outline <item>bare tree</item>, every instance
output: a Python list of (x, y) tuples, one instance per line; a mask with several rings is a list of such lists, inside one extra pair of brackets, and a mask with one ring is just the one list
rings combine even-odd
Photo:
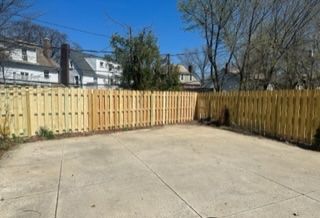
[(11, 22), (14, 16), (18, 15), (27, 8), (29, 4), (28, 5), (27, 0), (0, 0), (0, 35), (6, 30), (11, 27)]
[(0, 0), (0, 66), (3, 79), (5, 83), (5, 72), (4, 63), (7, 59), (9, 56), (10, 51), (12, 50), (12, 46), (4, 41), (4, 35), (12, 26), (12, 20), (14, 16), (19, 15), (23, 11), (30, 5), (27, 0)]
[(234, 4), (235, 6), (236, 1), (224, 0), (179, 0), (179, 8), (185, 21), (187, 25), (187, 30), (198, 29), (200, 30), (205, 40), (206, 48), (206, 52), (210, 66), (210, 76), (214, 85), (215, 90), (220, 91), (221, 89), (221, 79), (219, 61), (218, 59), (219, 55), (219, 51), (223, 45), (222, 41), (224, 32), (224, 28), (227, 24), (231, 17), (235, 9)]
[(29, 20), (22, 20), (14, 22), (10, 30), (7, 34), (9, 37), (21, 40), (28, 42), (42, 45), (45, 38), (48, 38), (53, 49), (52, 50), (52, 55), (55, 59), (59, 60), (59, 49), (61, 45), (62, 44), (67, 42), (67, 35), (56, 30), (43, 26), (33, 23)]
[[(262, 88), (266, 89), (270, 83), (279, 85), (279, 87), (292, 87), (296, 85), (297, 81), (303, 81), (307, 87), (315, 87), (314, 82), (318, 75), (319, 39), (319, 28), (314, 23), (319, 24), (320, 0), (268, 0), (264, 1), (258, 0), (180, 0), (179, 8), (187, 25), (187, 29), (197, 29), (202, 33), (206, 43), (207, 53), (208, 59), (210, 63), (210, 74), (216, 90), (220, 90), (223, 85), (225, 76), (229, 70), (230, 66), (237, 66), (240, 77), (240, 89), (258, 89)], [(225, 73), (218, 73), (222, 65)], [(285, 84), (289, 77), (291, 81)]]
[(267, 66), (263, 72), (265, 78), (264, 83), (264, 89), (273, 79), (273, 75), (277, 72), (281, 65), (281, 62), (286, 54), (293, 48), (301, 47), (298, 45), (307, 46), (306, 40), (306, 34), (309, 34), (310, 26), (313, 20), (319, 11), (320, 2), (317, 0), (293, 0), (289, 2), (282, 0), (274, 0), (270, 6), (271, 13), (269, 18), (266, 23), (264, 34), (267, 36), (268, 42), (264, 45), (270, 48), (267, 54), (268, 63)]
[(250, 76), (249, 74), (250, 70), (248, 64), (249, 66), (250, 57), (254, 48), (254, 44), (257, 34), (257, 32), (263, 23), (266, 18), (268, 14), (268, 8), (265, 1), (253, 0), (243, 0), (238, 2), (236, 11), (235, 15), (235, 19), (232, 19), (231, 25), (235, 28), (228, 28), (229, 32), (234, 35), (234, 40), (232, 41), (234, 44), (233, 50), (230, 55), (234, 55), (234, 61), (239, 70), (240, 80), (239, 89), (245, 89), (246, 83)]

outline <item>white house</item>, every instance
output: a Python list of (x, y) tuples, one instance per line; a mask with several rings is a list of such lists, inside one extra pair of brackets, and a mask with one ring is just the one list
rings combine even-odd
[(0, 58), (1, 72), (0, 83), (17, 84), (50, 84), (59, 82), (59, 71), (60, 67), (51, 57), (51, 47), (48, 39), (45, 39), (43, 48), (41, 48), (37, 45), (21, 41), (8, 41), (8, 43), (1, 43), (0, 46), (2, 51), (2, 58)]
[(194, 74), (190, 72), (182, 65), (177, 65), (178, 69), (179, 75), (180, 84), (182, 85), (184, 89), (189, 90), (196, 89), (200, 88), (201, 84), (199, 80)]
[(70, 59), (69, 66), (70, 76), (69, 80), (71, 84), (85, 86), (105, 87), (114, 88), (118, 88), (120, 84), (120, 80), (122, 73), (122, 67), (118, 64), (111, 62), (107, 61), (101, 57), (95, 56), (90, 54), (86, 54), (81, 52), (72, 50), (70, 53)]

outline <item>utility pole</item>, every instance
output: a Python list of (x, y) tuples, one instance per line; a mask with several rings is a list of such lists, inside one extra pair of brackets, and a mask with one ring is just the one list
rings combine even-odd
[(130, 60), (130, 64), (131, 66), (133, 61), (132, 54), (132, 30), (131, 26), (126, 26), (128, 27), (129, 41), (129, 54)]
[(171, 74), (170, 73), (170, 69), (171, 61), (170, 59), (171, 59), (169, 52), (167, 55), (167, 75)]

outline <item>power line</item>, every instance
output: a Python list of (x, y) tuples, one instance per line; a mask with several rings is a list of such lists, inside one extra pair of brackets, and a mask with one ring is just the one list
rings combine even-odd
[(130, 26), (119, 21), (114, 18), (106, 12), (105, 14), (107, 18), (108, 19), (115, 24), (118, 25), (127, 30), (129, 27), (130, 29)]
[(83, 33), (100, 37), (107, 38), (109, 39), (111, 36), (102, 33), (98, 33), (85, 30), (74, 27), (63, 25), (47, 21), (35, 18), (25, 16), (21, 15), (15, 15), (15, 16), (23, 18), (28, 20), (32, 20), (37, 22), (45, 24), (62, 28)]
[[(44, 49), (43, 48), (45, 46), (34, 43), (27, 42), (19, 40), (7, 39), (0, 39), (0, 42), (9, 43), (10, 43), (10, 45), (22, 46), (22, 45), (35, 47)], [(76, 49), (70, 48), (70, 52), (71, 51), (82, 53), (81, 52), (87, 53), (106, 54), (112, 54), (116, 53), (114, 51), (106, 50), (85, 49)], [(206, 54), (206, 52), (204, 51), (197, 51), (193, 52), (175, 53), (164, 53), (159, 55), (162, 56), (166, 57), (169, 55), (172, 57), (177, 57), (187, 55), (193, 55), (202, 54)], [(51, 49), (55, 49), (59, 50), (62, 48), (60, 47), (56, 47), (52, 46)]]
[(83, 49), (71, 49), (73, 48), (69, 49), (72, 51), (79, 52), (96, 53), (101, 54), (108, 54), (106, 53), (110, 54), (113, 54), (114, 52), (115, 51), (101, 50)]
[[(19, 40), (7, 39), (0, 39), (0, 42), (5, 43), (7, 43), (12, 46), (29, 46), (39, 48), (44, 48), (44, 46), (39, 44), (28, 42), (23, 41)], [(76, 49), (70, 48), (70, 51), (78, 52), (82, 52), (95, 53), (104, 54), (108, 53), (111, 54), (115, 52), (107, 50), (102, 50), (84, 49)], [(62, 48), (60, 47), (56, 47), (52, 46), (49, 48), (59, 50)]]

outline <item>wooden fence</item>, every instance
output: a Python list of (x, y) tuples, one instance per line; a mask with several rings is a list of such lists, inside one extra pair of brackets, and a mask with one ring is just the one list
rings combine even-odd
[(75, 132), (82, 132), (111, 130), (127, 128), (147, 127), (157, 125), (181, 123), (193, 120), (194, 118), (197, 93), (185, 92), (161, 92), (139, 91), (106, 90), (102, 90), (67, 88), (35, 88), (17, 87), (3, 88), (0, 89), (0, 124), (4, 122), (7, 113), (9, 118), (10, 135), (23, 136), (34, 136), (40, 127), (46, 127), (51, 130), (56, 134)]
[(96, 90), (92, 90), (90, 100), (89, 117), (93, 117), (89, 121), (90, 130), (98, 131), (103, 130), (107, 130), (127, 128), (147, 127), (149, 126), (180, 123), (194, 120), (197, 93), (185, 92), (162, 92), (140, 91), (116, 91)]
[(228, 108), (231, 123), (256, 133), (280, 138), (296, 142), (311, 143), (316, 130), (320, 125), (320, 91), (280, 91), (268, 92), (264, 91), (248, 92), (210, 93), (174, 92), (129, 91), (123, 90), (102, 90), (67, 88), (47, 88), (13, 87), (6, 88), (0, 87), (0, 125), (7, 117), (10, 128), (10, 133), (19, 136), (34, 136), (40, 127), (46, 127), (56, 134), (75, 132), (85, 132), (135, 128), (187, 122), (193, 120), (195, 115), (199, 118), (210, 118), (218, 119), (224, 107)]
[(197, 118), (209, 118), (217, 119), (221, 116), (221, 112), (225, 107), (229, 110), (230, 120), (232, 124), (259, 134), (275, 137), (290, 141), (311, 144), (316, 130), (320, 125), (320, 90), (306, 90), (304, 91), (275, 91), (271, 92), (267, 91), (243, 92), (213, 93), (204, 93), (198, 94), (197, 113)]

